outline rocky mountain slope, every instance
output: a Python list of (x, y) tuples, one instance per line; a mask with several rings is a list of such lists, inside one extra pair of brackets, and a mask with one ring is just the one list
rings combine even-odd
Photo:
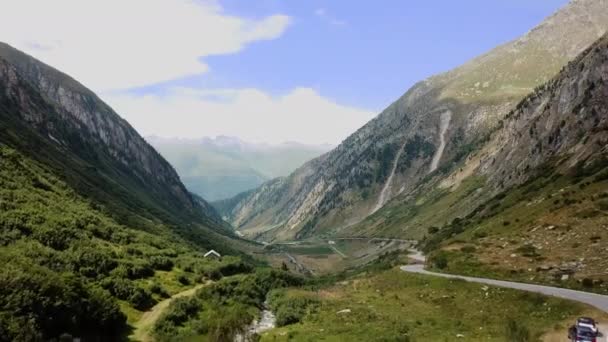
[[(113, 185), (99, 188), (100, 196), (113, 197), (132, 197), (122, 204), (135, 208), (140, 205), (152, 206), (154, 209), (176, 217), (183, 214), (211, 225), (222, 225), (221, 218), (207, 205), (205, 210), (192, 197), (181, 182), (177, 174), (170, 164), (165, 160), (126, 122), (89, 90), (70, 77), (5, 44), (0, 43), (0, 73), (5, 101), (14, 101), (21, 109), (12, 114), (21, 118), (21, 124), (25, 124), (34, 130), (58, 150), (71, 153), (82, 162), (88, 163), (87, 170)], [(16, 138), (14, 144), (28, 143)]]
[(264, 144), (248, 143), (237, 138), (220, 136), (215, 138), (189, 139), (174, 139), (154, 137), (147, 137), (146, 140), (151, 144), (173, 165), (188, 189), (210, 201), (226, 199), (248, 190), (254, 189), (270, 179), (287, 175), (303, 163), (324, 153), (330, 149), (330, 145), (307, 145), (295, 143), (272, 144)]
[[(501, 46), (453, 70), (418, 83), (377, 117), (352, 135), (333, 151), (305, 164), (289, 176), (270, 182), (223, 209), (222, 214), (228, 217), (235, 227), (263, 239), (283, 239), (300, 238), (325, 232), (345, 231), (345, 227), (351, 227), (377, 211), (397, 195), (405, 196), (430, 180), (446, 174), (462, 163), (468, 154), (485, 142), (491, 132), (498, 127), (509, 112), (530, 92), (553, 77), (560, 69), (602, 35), (608, 27), (608, 2), (604, 0), (577, 0), (570, 3), (521, 38)], [(346, 229), (348, 235), (359, 230)]]
[(429, 227), (430, 220), (404, 219), (399, 230), (423, 237), (423, 245), (428, 252), (432, 252), (434, 263), (441, 259), (447, 261), (438, 265), (451, 272), (483, 275), (559, 285), (608, 293), (607, 255), (608, 247), (608, 34), (563, 69), (557, 77), (539, 88), (510, 113), (485, 145), (470, 156), (466, 163), (438, 185), (448, 193), (464, 195), (461, 202), (468, 202), (469, 209), (456, 211), (456, 216), (448, 217), (447, 212), (454, 209), (444, 200), (451, 195), (435, 194), (433, 199), (424, 198), (422, 189), (415, 197), (398, 199), (376, 217), (369, 220), (367, 226), (375, 226), (375, 230), (391, 231), (390, 226), (379, 222), (389, 221), (406, 207), (416, 208), (419, 213), (434, 212), (436, 227)]

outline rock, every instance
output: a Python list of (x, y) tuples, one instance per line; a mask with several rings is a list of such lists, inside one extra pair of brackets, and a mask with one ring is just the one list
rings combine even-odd
[(564, 274), (561, 276), (561, 280), (564, 281), (568, 280), (570, 276), (568, 274)]
[(543, 265), (537, 268), (537, 272), (542, 271), (542, 272), (546, 272), (553, 269), (553, 267), (551, 266), (545, 265)]
[(342, 314), (351, 313), (351, 310), (349, 309), (344, 309), (339, 311), (338, 310), (337, 314)]
[(517, 254), (511, 254), (510, 257), (513, 258), (517, 257)]
[(459, 338), (463, 338), (466, 337), (462, 334), (457, 334), (456, 337)]

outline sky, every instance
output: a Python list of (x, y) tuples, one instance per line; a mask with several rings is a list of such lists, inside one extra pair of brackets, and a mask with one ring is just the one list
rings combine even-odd
[(251, 142), (277, 143), (292, 141), (309, 144), (337, 144), (375, 116), (416, 82), (437, 73), (449, 70), (494, 47), (522, 35), (565, 4), (568, 0), (426, 0), (422, 1), (384, 0), (379, 1), (343, 0), (0, 0), (0, 40), (5, 42), (67, 73), (94, 91), (144, 136), (190, 138), (232, 136)]

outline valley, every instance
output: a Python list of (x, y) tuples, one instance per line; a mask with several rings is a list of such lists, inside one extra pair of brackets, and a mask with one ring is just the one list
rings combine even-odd
[[(530, 30), (454, 68), (423, 79), (349, 135), (338, 137), (342, 129), (360, 121), (370, 111), (330, 100), (321, 85), (282, 93), (290, 71), (263, 72), (265, 59), (250, 57), (272, 46), (285, 29), (302, 29), (314, 17), (315, 27), (329, 39), (353, 33), (360, 23), (337, 20), (328, 8), (307, 9), (308, 17), (271, 16), (258, 23), (253, 19), (242, 20), (233, 8), (188, 2), (182, 18), (187, 31), (203, 18), (215, 25), (229, 25), (233, 37), (207, 50), (209, 61), (197, 51), (195, 67), (183, 61), (154, 66), (124, 58), (140, 74), (164, 73), (157, 82), (91, 90), (74, 78), (33, 56), (63, 48), (60, 36), (47, 46), (27, 41), (27, 53), (0, 42), (0, 262), (0, 341), (394, 341), (564, 341), (571, 332), (594, 339), (608, 338), (608, 184), (608, 0), (571, 0)], [(254, 138), (262, 128), (270, 141), (285, 141), (286, 132), (314, 143), (254, 143), (218, 133), (214, 138), (191, 138), (201, 132), (219, 132), (219, 126)], [(111, 70), (112, 56), (99, 65), (73, 69), (90, 80), (103, 73), (105, 80), (117, 78), (131, 69)], [(362, 102), (387, 89), (365, 85), (365, 91), (333, 93)], [(350, 59), (334, 61), (338, 46), (323, 57), (341, 79)], [(219, 63), (219, 55), (236, 54), (239, 63), (258, 63), (244, 75), (237, 65)], [(186, 39), (162, 49), (162, 53), (194, 54)], [(368, 57), (367, 65), (380, 67), (391, 54), (387, 49)], [(313, 72), (302, 65), (294, 68), (315, 85), (314, 74), (327, 74), (323, 67)], [(388, 74), (399, 78), (421, 66), (403, 65), (403, 73), (392, 66)], [(287, 63), (292, 48), (272, 50)], [(250, 87), (261, 74), (268, 89)], [(118, 114), (101, 96), (130, 112)], [(246, 45), (258, 40), (267, 41), (247, 53)], [(115, 55), (135, 54), (125, 45)], [(324, 142), (334, 131), (338, 144)], [(163, 137), (150, 134), (151, 128), (169, 134)], [(96, 36), (95, 45), (109, 43)]]

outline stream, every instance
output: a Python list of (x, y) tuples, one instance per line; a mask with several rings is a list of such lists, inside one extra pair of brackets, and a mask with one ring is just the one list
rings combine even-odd
[(262, 311), (260, 320), (254, 320), (250, 325), (246, 327), (245, 331), (236, 335), (233, 342), (248, 342), (254, 334), (260, 334), (264, 332), (274, 328), (276, 325), (276, 318), (273, 312), (269, 310), (267, 305), (265, 302), (265, 309)]

